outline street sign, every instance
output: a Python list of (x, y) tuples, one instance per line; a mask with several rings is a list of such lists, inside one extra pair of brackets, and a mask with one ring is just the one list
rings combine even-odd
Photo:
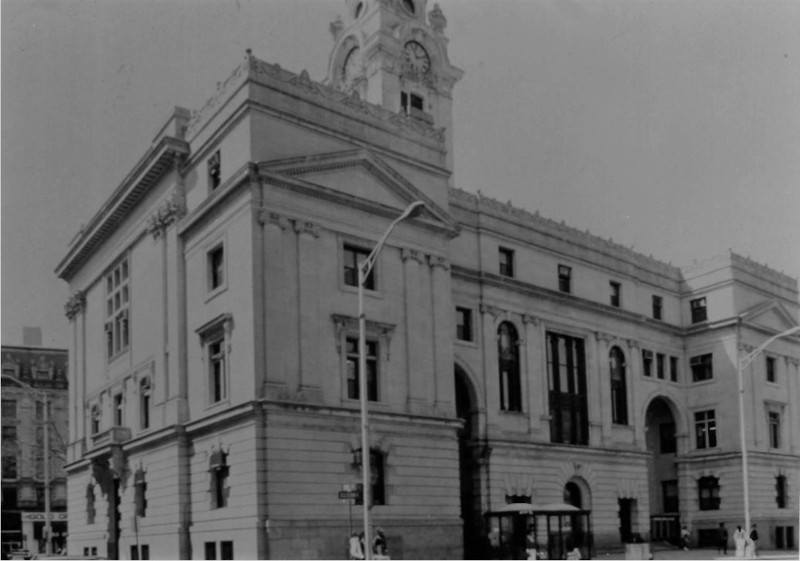
[(360, 492), (358, 491), (339, 491), (338, 496), (338, 498), (344, 500), (348, 499), (351, 500), (356, 499), (360, 496)]

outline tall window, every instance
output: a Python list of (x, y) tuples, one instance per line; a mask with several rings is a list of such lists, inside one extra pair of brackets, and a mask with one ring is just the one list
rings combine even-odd
[(718, 510), (720, 507), (720, 498), (719, 493), (720, 489), (718, 479), (712, 476), (708, 476), (702, 477), (698, 480), (699, 506), (699, 510)]
[(769, 436), (770, 447), (775, 449), (780, 448), (780, 414), (771, 410), (768, 414)]
[(782, 509), (787, 507), (787, 479), (784, 475), (780, 475), (776, 477), (776, 503), (778, 508)]
[[(372, 448), (370, 451), (370, 472), (371, 480), (370, 495), (371, 505), (386, 505), (385, 475), (385, 464), (386, 454), (378, 448)], [(356, 460), (360, 470), (361, 462), (361, 449), (356, 451)], [(359, 493), (359, 495), (354, 504), (363, 504), (363, 493)]]
[(626, 386), (625, 358), (623, 352), (616, 346), (611, 349), (610, 354), (611, 399), (612, 413), (612, 422), (616, 424), (628, 425)]
[(696, 445), (697, 449), (703, 449), (716, 447), (717, 443), (716, 438), (716, 431), (715, 410), (695, 412), (695, 421)]
[(3, 454), (2, 457), (2, 479), (17, 479), (17, 455), (15, 450), (13, 453)]
[(128, 348), (129, 344), (129, 270), (128, 259), (126, 258), (113, 268), (111, 272), (106, 276), (106, 325), (105, 323), (107, 356), (109, 360)]
[(498, 329), (498, 361), (500, 381), (500, 406), (503, 411), (522, 411), (519, 351), (519, 339), (516, 328), (509, 322), (502, 322)]
[(505, 276), (510, 277), (514, 277), (514, 251), (510, 249), (502, 247), (499, 247), (499, 274)]
[(662, 484), (663, 511), (666, 513), (675, 512), (679, 512), (678, 487), (678, 480), (664, 480)]
[(587, 394), (584, 343), (582, 339), (556, 333), (548, 332), (546, 336), (549, 394), (551, 425), (551, 441), (559, 443), (588, 444), (589, 437), (587, 409)]
[(96, 513), (95, 508), (95, 500), (94, 485), (90, 483), (87, 485), (86, 494), (86, 514), (87, 516), (86, 521), (87, 525), (95, 524), (95, 517)]
[(208, 290), (213, 291), (221, 287), (225, 284), (225, 271), (224, 248), (221, 244), (207, 253), (208, 273)]
[[(371, 252), (370, 250), (347, 244), (345, 244), (343, 250), (344, 272), (344, 281), (345, 285), (358, 287), (358, 270), (359, 264), (367, 258)], [(364, 289), (375, 290), (375, 269), (374, 266), (366, 278), (364, 284)]]
[(220, 152), (218, 149), (209, 159), (207, 164), (208, 170), (209, 185), (212, 190), (216, 189), (221, 183), (221, 157)]
[(2, 399), (2, 419), (16, 419), (17, 415), (17, 401), (13, 399)]
[(145, 478), (145, 472), (141, 469), (136, 471), (134, 478), (134, 482), (135, 516), (144, 517), (146, 516), (147, 502), (146, 494), (147, 488), (147, 484)]
[(653, 365), (653, 351), (645, 349), (643, 349), (642, 352), (643, 376), (652, 377)]
[(456, 339), (463, 341), (473, 341), (472, 330), (472, 309), (461, 307), (456, 307), (456, 314), (455, 322), (456, 326)]
[(775, 383), (777, 378), (776, 373), (776, 358), (767, 356), (766, 359), (766, 379), (768, 382)]
[(401, 107), (406, 114), (410, 114), (413, 110), (420, 111), (424, 111), (424, 98), (420, 95), (416, 93), (403, 91), (401, 94)]
[(572, 271), (571, 267), (564, 265), (558, 265), (558, 282), (560, 291), (566, 293), (571, 293), (571, 273)]
[(118, 393), (113, 396), (114, 410), (114, 426), (124, 426), (124, 401), (122, 393)]
[(659, 435), (660, 447), (659, 449), (661, 454), (675, 453), (677, 449), (676, 430), (676, 426), (674, 422), (668, 422), (659, 424)]
[(678, 382), (678, 358), (670, 355), (670, 381), (674, 382)]
[(140, 410), (140, 429), (148, 429), (150, 426), (150, 419), (152, 396), (152, 391), (150, 379), (149, 377), (141, 380), (139, 388)]
[(211, 455), (209, 466), (210, 482), (211, 508), (213, 509), (226, 507), (228, 505), (229, 491), (228, 481), (229, 473), (229, 467), (227, 463), (227, 454), (221, 450), (214, 450)]
[[(359, 338), (347, 337), (346, 342), (347, 393), (349, 399), (360, 399), (359, 356)], [(367, 399), (370, 401), (378, 401), (378, 342), (366, 340), (365, 343), (366, 352), (367, 388)]]
[(225, 338), (223, 333), (219, 333), (215, 338), (209, 340), (208, 347), (209, 389), (210, 403), (216, 403), (227, 399), (226, 355), (225, 348)]
[(692, 381), (696, 382), (708, 380), (713, 378), (712, 357), (711, 353), (692, 357), (690, 360), (690, 366), (692, 374)]
[(652, 295), (652, 315), (654, 319), (660, 320), (662, 319), (663, 305), (663, 297), (656, 295)]
[(621, 307), (621, 283), (613, 281), (610, 281), (610, 305), (616, 307)]
[(692, 323), (696, 323), (708, 320), (707, 319), (706, 297), (690, 300), (691, 315), (691, 319)]
[(101, 415), (99, 406), (95, 404), (92, 406), (90, 415), (91, 433), (93, 435), (97, 435), (100, 431), (100, 425)]
[(656, 353), (656, 373), (658, 379), (665, 379), (665, 355), (662, 353)]

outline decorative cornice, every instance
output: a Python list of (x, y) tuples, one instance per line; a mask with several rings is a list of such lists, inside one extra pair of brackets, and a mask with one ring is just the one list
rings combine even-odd
[(86, 291), (79, 291), (73, 294), (72, 294), (65, 305), (65, 314), (68, 319), (71, 320), (85, 309), (86, 299)]
[[(390, 360), (390, 353), (391, 337), (397, 325), (367, 319), (365, 328), (366, 334), (376, 335), (382, 338), (381, 345), (385, 350), (386, 356), (386, 360)], [(336, 332), (335, 342), (337, 353), (341, 354), (343, 338), (342, 337), (345, 331), (357, 332), (359, 328), (359, 321), (355, 317), (338, 314), (332, 314), (331, 318), (333, 320)]]
[(147, 225), (147, 231), (154, 239), (158, 239), (166, 230), (170, 225), (180, 220), (186, 213), (186, 209), (184, 204), (180, 199), (176, 192), (172, 198), (164, 203), (148, 218)]
[(450, 263), (448, 259), (442, 256), (428, 255), (429, 264), (431, 268), (441, 267), (444, 271), (449, 271), (450, 267)]
[(639, 253), (629, 248), (616, 243), (566, 225), (563, 221), (559, 222), (541, 216), (538, 212), (532, 213), (526, 210), (513, 206), (511, 202), (503, 203), (495, 199), (484, 196), (479, 190), (477, 195), (465, 191), (461, 189), (450, 187), (449, 192), (450, 200), (475, 212), (493, 214), (504, 219), (510, 218), (525, 226), (540, 230), (551, 235), (556, 232), (558, 238), (574, 243), (583, 245), (595, 250), (604, 252), (615, 257), (629, 261), (636, 265), (672, 278), (676, 280), (680, 278), (681, 270), (677, 267)]
[(308, 221), (295, 220), (294, 227), (295, 232), (300, 235), (307, 234), (317, 239), (320, 235), (320, 227), (318, 224)]
[(403, 263), (410, 259), (412, 259), (420, 264), (425, 264), (425, 255), (421, 252), (417, 250), (406, 248), (401, 248), (401, 256)]

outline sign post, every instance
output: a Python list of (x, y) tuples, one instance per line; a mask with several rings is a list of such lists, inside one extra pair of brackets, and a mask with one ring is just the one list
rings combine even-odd
[(344, 484), (338, 494), (338, 498), (341, 500), (347, 500), (348, 506), (348, 540), (353, 531), (352, 526), (352, 507), (353, 503), (360, 495), (360, 491), (357, 485), (351, 484)]

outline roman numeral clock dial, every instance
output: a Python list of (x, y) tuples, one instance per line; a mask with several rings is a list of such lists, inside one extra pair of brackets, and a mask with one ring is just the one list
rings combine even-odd
[(428, 54), (424, 47), (419, 43), (415, 41), (410, 41), (404, 46), (404, 51), (406, 59), (411, 69), (418, 74), (426, 74), (430, 69), (431, 62)]

